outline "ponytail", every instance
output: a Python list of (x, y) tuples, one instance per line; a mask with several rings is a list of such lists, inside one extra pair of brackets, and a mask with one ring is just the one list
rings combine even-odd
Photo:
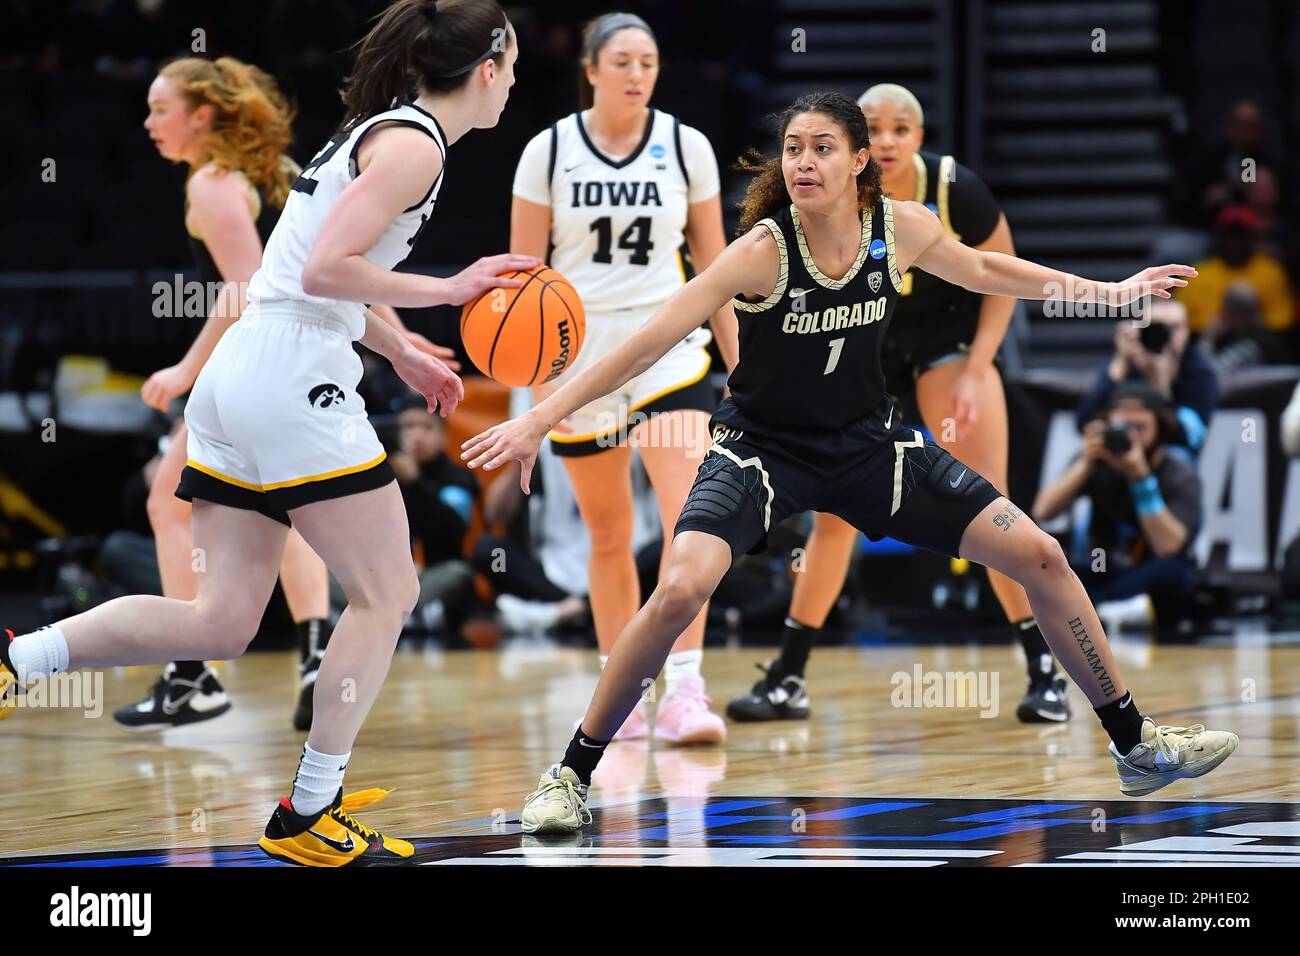
[(358, 44), (356, 62), (341, 91), (345, 109), (340, 129), (415, 96), (420, 92), (450, 92), (464, 85), (475, 68), (487, 59), (503, 63), (509, 26), (505, 13), (495, 0), (398, 0), (377, 17), (377, 22)]

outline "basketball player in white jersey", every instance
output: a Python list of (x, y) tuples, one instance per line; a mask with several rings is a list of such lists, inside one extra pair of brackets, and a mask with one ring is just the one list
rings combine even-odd
[[(546, 257), (578, 289), (587, 313), (587, 337), (576, 360), (559, 378), (533, 390), (537, 402), (625, 341), (687, 280), (679, 250), (685, 239), (697, 269), (705, 269), (725, 247), (717, 161), (705, 135), (649, 105), (659, 70), (659, 51), (649, 26), (638, 16), (615, 12), (593, 20), (584, 28), (580, 83), (583, 111), (566, 116), (532, 139), (522, 155), (515, 178), (510, 251)], [(638, 448), (657, 498), (666, 543), (708, 444), (708, 421), (716, 402), (708, 379), (710, 330), (696, 329), (651, 368), (615, 392), (579, 409), (549, 435), (553, 452), (562, 457), (590, 537), (590, 601), (602, 662), (641, 603), (632, 547), (633, 519), (629, 438)], [(655, 712), (654, 738), (673, 743), (717, 743), (725, 739), (725, 721), (709, 710), (700, 669), (706, 616), (705, 608), (679, 638), (665, 665), (666, 692)], [(711, 317), (728, 370), (735, 364), (735, 315), (728, 304)], [(643, 699), (619, 731), (618, 739), (646, 737), (649, 725)]]
[(446, 416), (464, 395), (459, 377), (362, 304), (376, 301), (403, 308), (463, 303), (490, 288), (518, 286), (497, 274), (541, 264), (529, 256), (504, 255), (483, 259), (449, 279), (395, 272), (429, 218), (443, 181), (446, 147), (472, 129), (494, 127), (509, 95), (517, 51), (514, 32), (496, 0), (397, 0), (364, 38), (344, 93), (346, 112), (341, 132), (301, 171), (249, 286), (247, 311), (221, 338), (195, 384), (186, 412), (189, 458), (176, 494), (193, 501), (193, 537), (206, 562), (195, 601), (141, 595), (125, 597), (0, 644), (0, 717), (13, 712), (12, 688), (72, 667), (159, 663), (178, 657), (225, 660), (241, 654), (254, 634), (274, 585), (291, 523), (343, 585), (349, 600), (318, 670), (312, 725), (290, 796), (277, 805), (259, 845), (272, 857), (308, 866), (387, 865), (409, 861), (414, 847), (358, 824), (350, 812), (382, 799), (388, 791), (370, 790), (344, 797), (341, 785), (353, 742), (381, 686), (403, 623), (415, 605), (418, 589), (402, 498), (356, 389), (362, 371), (354, 340), (388, 358), (399, 376)]

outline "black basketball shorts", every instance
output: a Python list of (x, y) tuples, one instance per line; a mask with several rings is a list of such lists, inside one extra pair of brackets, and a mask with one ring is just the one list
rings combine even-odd
[(712, 534), (729, 542), (733, 558), (763, 551), (769, 531), (790, 516), (811, 510), (835, 514), (874, 539), (889, 537), (956, 558), (965, 529), (990, 504), (1002, 495), (985, 479), (911, 427), (871, 420), (831, 433), (739, 430), (713, 421), (714, 442), (702, 462), (675, 527), (675, 534), (690, 530)]

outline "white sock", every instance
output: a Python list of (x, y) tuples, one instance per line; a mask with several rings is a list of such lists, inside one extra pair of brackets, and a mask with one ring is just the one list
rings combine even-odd
[(304, 745), (304, 750), (294, 781), (291, 802), (296, 813), (303, 816), (311, 816), (320, 812), (332, 804), (343, 782), (344, 774), (350, 754), (336, 755), (323, 754), (313, 750), (310, 746)]
[(666, 685), (665, 694), (670, 696), (678, 689), (682, 681), (689, 678), (701, 678), (702, 649), (670, 653), (667, 659), (664, 672)]
[(9, 651), (18, 684), (24, 686), (34, 679), (65, 671), (69, 668), (69, 651), (66, 639), (59, 628), (51, 625), (17, 637), (10, 642)]

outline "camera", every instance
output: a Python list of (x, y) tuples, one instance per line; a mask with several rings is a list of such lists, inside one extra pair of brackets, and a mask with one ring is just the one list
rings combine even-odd
[(1122, 455), (1128, 452), (1132, 445), (1128, 430), (1125, 426), (1111, 424), (1106, 427), (1102, 437), (1103, 446), (1111, 453), (1117, 455)]
[(1149, 353), (1156, 354), (1163, 352), (1170, 342), (1172, 333), (1169, 325), (1162, 322), (1153, 321), (1139, 329), (1139, 342)]

